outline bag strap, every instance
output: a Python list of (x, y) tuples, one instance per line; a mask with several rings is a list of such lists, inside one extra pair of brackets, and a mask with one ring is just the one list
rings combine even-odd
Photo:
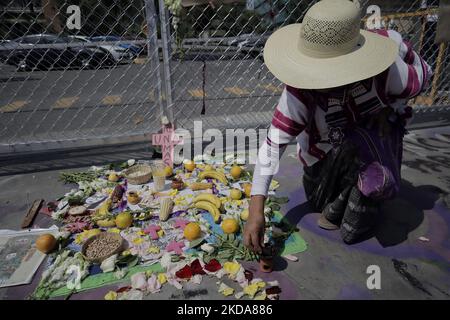
[(359, 133), (362, 138), (363, 138), (370, 150), (373, 156), (377, 158), (380, 164), (384, 165), (383, 164), (382, 158), (377, 150), (376, 146), (371, 137), (365, 131), (360, 128), (356, 128), (355, 131)]

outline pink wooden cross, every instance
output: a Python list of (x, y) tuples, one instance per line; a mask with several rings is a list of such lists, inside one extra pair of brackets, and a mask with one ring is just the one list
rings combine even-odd
[(174, 132), (174, 128), (169, 125), (167, 126), (163, 126), (162, 133), (158, 134), (152, 134), (152, 144), (158, 146), (162, 146), (162, 159), (166, 166), (174, 167), (173, 166), (174, 150), (174, 146), (178, 144), (183, 143), (183, 139), (179, 138)]
[(177, 254), (182, 254), (183, 252), (182, 248), (185, 246), (183, 242), (171, 241), (166, 247), (166, 251), (170, 252), (172, 251), (176, 253)]
[(159, 237), (157, 233), (157, 232), (161, 230), (161, 227), (158, 225), (148, 225), (144, 230), (143, 229), (144, 233), (149, 234), (152, 240), (157, 240)]
[(183, 231), (186, 226), (186, 225), (190, 223), (190, 221), (183, 219), (176, 219), (174, 225), (175, 228), (179, 228)]

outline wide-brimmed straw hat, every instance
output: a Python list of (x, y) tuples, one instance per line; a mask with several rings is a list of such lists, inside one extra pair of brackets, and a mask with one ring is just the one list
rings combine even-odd
[(322, 89), (336, 87), (348, 84), (372, 77), (384, 71), (395, 61), (399, 48), (398, 44), (394, 41), (378, 34), (360, 29), (361, 19), (359, 4), (348, 0), (322, 0), (311, 7), (306, 13), (302, 23), (288, 25), (274, 32), (266, 42), (264, 50), (264, 59), (265, 63), (274, 76), (287, 85), (305, 89)]

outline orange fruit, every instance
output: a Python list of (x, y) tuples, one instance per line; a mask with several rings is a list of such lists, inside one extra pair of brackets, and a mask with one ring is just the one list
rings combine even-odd
[(235, 233), (239, 230), (239, 226), (238, 222), (235, 219), (229, 218), (225, 219), (224, 219), (221, 225), (221, 227), (224, 233), (226, 234), (230, 234)]
[(115, 173), (110, 173), (108, 177), (108, 181), (113, 182), (117, 182), (119, 180), (119, 176)]
[(246, 221), (247, 221), (247, 220), (249, 216), (249, 211), (248, 209), (244, 209), (240, 214), (240, 216), (241, 220)]
[(123, 212), (119, 214), (118, 214), (115, 219), (116, 226), (121, 229), (123, 229), (127, 228), (131, 226), (133, 222), (133, 218), (131, 214), (128, 212)]
[(230, 171), (230, 175), (235, 179), (239, 179), (242, 174), (243, 171), (241, 167), (237, 165), (233, 165)]
[(199, 238), (201, 235), (201, 229), (198, 223), (192, 222), (188, 224), (187, 224), (184, 229), (184, 236), (187, 240), (192, 241)]
[(222, 230), (227, 234), (236, 233), (239, 229), (239, 224), (235, 219), (231, 218), (228, 218), (224, 219), (221, 225)]
[(242, 198), (242, 194), (241, 190), (237, 189), (232, 189), (230, 192), (230, 198), (234, 200), (240, 200)]
[(51, 234), (43, 234), (37, 238), (35, 244), (37, 249), (42, 252), (46, 254), (50, 252), (56, 247), (57, 241), (55, 237)]
[(191, 172), (195, 169), (196, 165), (194, 162), (195, 161), (189, 160), (184, 163), (184, 167), (187, 171)]
[(250, 198), (251, 197), (251, 193), (252, 185), (251, 183), (246, 183), (242, 185), (244, 190), (244, 195), (245, 193), (246, 197)]

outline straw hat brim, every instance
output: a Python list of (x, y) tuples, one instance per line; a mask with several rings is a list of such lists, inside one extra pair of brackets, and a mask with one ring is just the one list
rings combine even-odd
[(301, 24), (291, 24), (278, 30), (271, 35), (264, 46), (264, 61), (267, 67), (277, 79), (290, 86), (303, 89), (321, 89), (337, 87), (372, 77), (382, 72), (392, 65), (398, 55), (399, 47), (397, 43), (391, 39), (365, 30), (361, 30), (361, 39), (358, 43), (358, 47), (350, 53), (330, 58), (316, 58), (306, 55), (299, 50), (298, 43)]

